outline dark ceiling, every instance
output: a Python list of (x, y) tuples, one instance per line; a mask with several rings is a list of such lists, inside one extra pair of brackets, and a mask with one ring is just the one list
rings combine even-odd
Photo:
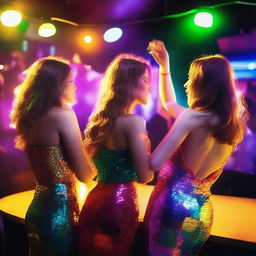
[[(0, 0), (0, 11), (6, 8), (11, 7), (19, 10), (26, 16), (40, 22), (50, 20), (51, 16), (80, 24), (77, 29), (73, 26), (59, 26), (58, 29), (63, 33), (57, 33), (54, 37), (43, 39), (38, 37), (36, 27), (30, 30), (30, 25), (24, 35), (16, 33), (13, 37), (19, 45), (19, 40), (23, 36), (31, 42), (40, 41), (51, 44), (57, 45), (58, 54), (65, 56), (74, 51), (80, 52), (82, 56), (86, 56), (85, 63), (89, 63), (99, 70), (104, 69), (105, 65), (117, 54), (121, 52), (130, 52), (141, 55), (145, 54), (145, 50), (149, 41), (155, 38), (162, 40), (173, 49), (176, 55), (176, 60), (187, 61), (202, 53), (210, 53), (219, 51), (217, 42), (218, 38), (228, 37), (238, 35), (256, 33), (256, 8), (255, 0), (246, 1), (255, 5), (225, 4), (239, 1), (219, 0)], [(217, 28), (196, 34), (195, 30), (188, 27), (184, 27), (186, 16), (185, 18), (156, 22), (145, 22), (154, 19), (158, 20), (166, 16), (184, 12), (204, 6), (212, 7), (222, 3), (226, 5), (215, 8), (220, 14), (221, 18)], [(126, 26), (125, 32), (120, 40), (113, 44), (106, 43), (101, 39), (101, 35), (107, 26), (118, 25), (124, 25), (128, 23), (136, 25)], [(87, 29), (89, 25), (99, 27), (102, 31), (97, 34), (98, 40), (91, 47), (85, 46), (78, 34), (80, 33), (80, 27)], [(0, 40), (0, 52), (8, 51), (14, 47), (21, 47), (16, 45), (16, 42), (11, 43), (5, 29), (3, 35)], [(240, 45), (238, 41), (232, 42), (232, 44)], [(6, 36), (9, 43), (3, 41)], [(98, 61), (100, 55), (101, 62)], [(32, 28), (33, 22), (30, 23)], [(177, 67), (181, 64), (177, 63)]]
[[(103, 24), (120, 24), (139, 20), (156, 18), (171, 14), (183, 12), (201, 6), (211, 6), (220, 3), (226, 3), (231, 1), (223, 0), (7, 0), (3, 1), (1, 0), (0, 2), (2, 6), (11, 5), (19, 8), (27, 15), (36, 18), (42, 18), (47, 19), (51, 17), (56, 17), (75, 22), (81, 25), (92, 24), (96, 25)], [(235, 13), (236, 19), (243, 20), (244, 26), (254, 27), (256, 22), (256, 7), (236, 5), (231, 5), (227, 7), (223, 7)], [(256, 2), (251, 0), (247, 2)]]

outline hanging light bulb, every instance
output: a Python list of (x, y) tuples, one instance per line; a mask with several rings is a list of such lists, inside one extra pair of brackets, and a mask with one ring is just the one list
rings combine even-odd
[(117, 27), (113, 27), (115, 28), (108, 29), (104, 34), (104, 40), (107, 42), (114, 42), (121, 38), (121, 37), (123, 33), (121, 29)]
[(92, 42), (92, 36), (88, 35), (87, 35), (85, 36), (84, 37), (84, 42), (88, 44)]
[(200, 12), (199, 12), (195, 15), (194, 20), (194, 24), (201, 27), (211, 27), (213, 23), (213, 15), (211, 13), (204, 11)]
[(3, 25), (10, 27), (14, 27), (20, 24), (21, 20), (22, 20), (22, 16), (20, 12), (13, 10), (6, 10), (8, 11), (4, 11), (1, 15), (1, 21)]
[(41, 25), (40, 26), (38, 30), (38, 32), (39, 36), (44, 37), (49, 37), (53, 36), (56, 32), (56, 28), (55, 25), (54, 25), (51, 23), (45, 23)]

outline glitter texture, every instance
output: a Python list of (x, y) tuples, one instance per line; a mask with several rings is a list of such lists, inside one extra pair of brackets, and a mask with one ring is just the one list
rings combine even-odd
[(133, 181), (137, 181), (137, 176), (135, 168), (133, 166), (130, 154), (131, 153), (127, 150), (116, 150), (106, 149), (102, 149), (98, 151), (93, 159), (96, 166), (98, 170), (97, 180), (99, 181), (106, 182), (114, 182)]
[(27, 230), (30, 244), (30, 250), (29, 255), (33, 256), (46, 255), (59, 255), (64, 256), (75, 255), (77, 248), (76, 242), (77, 236), (76, 231), (78, 222), (79, 210), (77, 201), (75, 184), (77, 180), (74, 174), (69, 167), (62, 149), (61, 147), (47, 146), (29, 146), (27, 152), (35, 179), (37, 184), (35, 190), (35, 194), (27, 212), (25, 220)]
[(79, 222), (79, 247), (80, 255), (101, 256), (124, 256), (129, 254), (135, 234), (137, 228), (139, 211), (138, 207), (136, 189), (133, 181), (137, 179), (136, 171), (132, 166), (130, 155), (128, 151), (120, 150), (108, 150), (104, 149), (97, 153), (94, 159), (97, 167), (99, 180), (101, 180), (89, 194), (81, 212)]
[(148, 236), (148, 255), (153, 256), (192, 256), (197, 255), (203, 245), (208, 238), (210, 234), (213, 217), (213, 206), (211, 200), (211, 194), (210, 190), (211, 186), (218, 178), (222, 171), (222, 168), (214, 172), (205, 179), (201, 179), (194, 175), (186, 166), (182, 158), (181, 150), (179, 149), (170, 160), (166, 162), (159, 174), (158, 182), (151, 195), (148, 206), (146, 211), (145, 220)]

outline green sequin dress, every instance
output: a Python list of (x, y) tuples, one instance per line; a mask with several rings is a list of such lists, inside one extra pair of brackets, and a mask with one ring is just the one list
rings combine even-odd
[(29, 255), (34, 256), (64, 256), (75, 255), (76, 251), (76, 234), (79, 212), (75, 186), (76, 184), (76, 178), (74, 174), (71, 170), (66, 159), (64, 152), (61, 147), (51, 146), (29, 146), (27, 149), (28, 156), (37, 185), (36, 185), (34, 197), (26, 214), (25, 220), (30, 246)]

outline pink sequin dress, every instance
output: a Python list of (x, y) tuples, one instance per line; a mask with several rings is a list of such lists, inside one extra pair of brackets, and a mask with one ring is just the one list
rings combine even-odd
[(131, 248), (137, 228), (139, 211), (138, 208), (136, 189), (134, 183), (137, 179), (137, 175), (132, 163), (130, 154), (128, 150), (120, 150), (100, 149), (94, 158), (94, 161), (98, 171), (98, 183), (94, 189), (89, 193), (80, 215), (79, 222), (79, 252), (81, 256), (125, 256), (130, 255)]

